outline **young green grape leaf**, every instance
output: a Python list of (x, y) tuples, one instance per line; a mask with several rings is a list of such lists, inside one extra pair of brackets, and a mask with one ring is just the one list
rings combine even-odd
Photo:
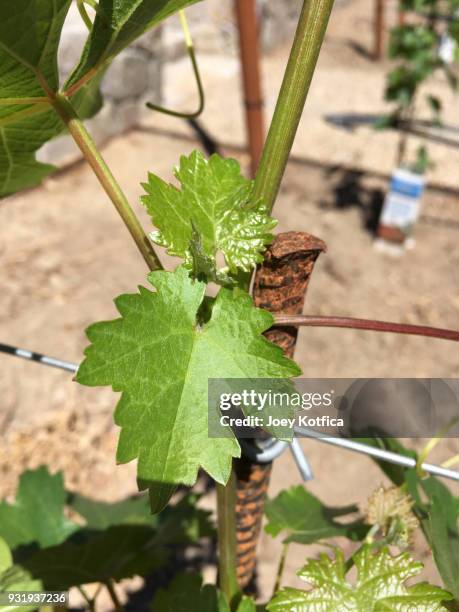
[(279, 493), (276, 498), (266, 501), (265, 512), (268, 522), (264, 530), (275, 538), (280, 532), (285, 532), (285, 543), (295, 542), (305, 544), (336, 536), (345, 536), (351, 539), (358, 539), (364, 537), (368, 528), (362, 521), (358, 521), (346, 524), (339, 524), (334, 518), (351, 514), (357, 512), (358, 508), (354, 506), (332, 508), (323, 505), (320, 500), (310, 493), (303, 486), (299, 485)]
[(192, 229), (192, 233), (189, 245), (189, 250), (191, 265), (191, 272), (193, 277), (204, 282), (213, 282), (225, 286), (233, 286), (238, 284), (237, 279), (232, 277), (224, 269), (218, 269), (216, 259), (207, 255), (202, 244), (202, 238), (195, 226), (193, 221), (191, 221)]
[(449, 592), (427, 583), (419, 583), (406, 587), (405, 581), (417, 575), (422, 569), (422, 564), (414, 561), (407, 552), (393, 557), (386, 546), (374, 554), (370, 545), (366, 545), (353, 556), (358, 575), (354, 586), (346, 580), (346, 563), (341, 549), (335, 549), (335, 558), (331, 559), (323, 552), (317, 560), (310, 560), (298, 573), (299, 577), (311, 585), (311, 589), (306, 591), (288, 587), (279, 591), (266, 608), (271, 612), (311, 612), (340, 612), (346, 610), (354, 610), (358, 612), (381, 612), (386, 609), (395, 612), (405, 612), (410, 609), (419, 612), (447, 611), (442, 602), (453, 598)]
[(43, 547), (53, 546), (63, 541), (73, 532), (77, 529), (76, 525), (67, 520), (63, 512), (66, 499), (62, 473), (51, 475), (45, 466), (32, 471), (26, 471), (21, 475), (15, 503), (10, 504), (4, 501), (0, 503), (0, 537), (5, 539), (10, 548), (15, 548), (20, 545), (32, 543), (36, 543)]
[(223, 594), (213, 585), (207, 584), (203, 586), (203, 578), (198, 574), (185, 573), (176, 575), (169, 585), (167, 589), (159, 589), (156, 593), (151, 608), (152, 612), (230, 612), (230, 608)]
[(210, 437), (208, 431), (208, 378), (286, 378), (300, 373), (296, 364), (284, 357), (281, 349), (268, 342), (261, 334), (273, 324), (272, 314), (254, 307), (249, 295), (239, 290), (221, 289), (214, 303), (210, 320), (203, 325), (197, 324), (197, 313), (204, 299), (205, 284), (191, 279), (186, 269), (180, 267), (174, 273), (153, 272), (148, 277), (156, 292), (140, 287), (138, 294), (121, 296), (114, 300), (122, 318), (92, 325), (86, 332), (92, 344), (86, 350), (86, 358), (79, 368), (77, 379), (80, 383), (92, 386), (109, 385), (122, 395), (115, 414), (115, 421), (121, 428), (117, 454), (118, 462), (125, 463), (138, 457), (138, 478), (142, 480), (192, 485), (201, 466), (219, 483), (226, 483), (229, 477), (232, 458), (240, 455), (240, 448), (230, 429), (224, 429), (228, 437)]
[(66, 86), (72, 86), (91, 77), (107, 64), (128, 45), (148, 30), (176, 12), (198, 2), (200, 0), (99, 0), (95, 20), (78, 65), (71, 76)]
[(200, 237), (202, 254), (207, 256), (217, 269), (216, 257), (219, 252), (223, 253), (230, 272), (235, 273), (238, 269), (248, 271), (263, 259), (261, 254), (272, 239), (271, 231), (277, 222), (269, 216), (262, 202), (252, 203), (253, 183), (242, 176), (238, 162), (232, 159), (223, 159), (215, 153), (207, 161), (200, 151), (195, 151), (188, 157), (182, 156), (175, 175), (181, 185), (181, 189), (165, 182), (154, 174), (148, 174), (148, 182), (143, 185), (147, 193), (141, 198), (158, 231), (152, 234), (152, 239), (158, 244), (167, 248), (169, 254), (184, 258), (188, 267), (192, 267), (193, 260), (190, 245), (193, 235), (193, 227)]

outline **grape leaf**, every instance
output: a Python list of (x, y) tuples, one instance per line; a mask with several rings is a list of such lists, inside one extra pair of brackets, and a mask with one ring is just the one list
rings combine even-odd
[(65, 540), (72, 532), (76, 530), (77, 526), (66, 519), (63, 512), (66, 498), (62, 474), (51, 475), (44, 466), (33, 471), (26, 471), (21, 475), (16, 500), (12, 505), (4, 501), (0, 503), (0, 537), (4, 538), (11, 548), (15, 548), (20, 545), (32, 543), (37, 543), (43, 547), (52, 546)]
[(207, 584), (203, 586), (203, 581), (201, 575), (188, 573), (176, 575), (169, 585), (167, 589), (159, 589), (156, 593), (151, 608), (152, 612), (230, 612), (230, 609), (222, 593), (218, 591), (214, 585)]
[(168, 507), (160, 518), (151, 514), (148, 496), (144, 495), (133, 497), (117, 502), (108, 503), (95, 500), (76, 494), (71, 494), (68, 500), (69, 507), (85, 519), (85, 528), (93, 530), (102, 530), (115, 525), (146, 525), (160, 528), (163, 538), (167, 533), (167, 538), (176, 537), (177, 543), (196, 542), (199, 538), (214, 535), (209, 512), (196, 507), (201, 496), (194, 494), (188, 494), (172, 506)]
[[(439, 480), (432, 476), (421, 479), (414, 468), (412, 469), (399, 470), (394, 474), (388, 474), (399, 486), (403, 483), (414, 502), (414, 510), (427, 541), (432, 549), (433, 556), (439, 572), (446, 587), (459, 599), (459, 531), (458, 527), (459, 509), (459, 498), (453, 495), (449, 489)], [(408, 456), (409, 452), (416, 458), (415, 454), (404, 447), (399, 442), (392, 439), (385, 439), (391, 441), (391, 449)], [(419, 489), (423, 490), (425, 499), (421, 497)]]
[[(62, 27), (72, 0), (15, 0), (0, 3), (0, 197), (37, 184), (55, 168), (51, 165), (38, 162), (35, 157), (36, 151), (49, 140), (64, 131), (64, 124), (49, 103), (59, 88), (57, 53)], [(102, 104), (99, 86), (104, 70), (115, 55), (134, 39), (172, 13), (197, 0), (105, 0), (101, 0), (96, 19), (83, 52), (81, 60), (63, 89), (81, 118), (86, 118), (95, 114)]]
[[(43, 144), (64, 131), (64, 125), (49, 103), (49, 97), (59, 89), (57, 59), (57, 52), (62, 28), (71, 0), (15, 0), (15, 2), (2, 3), (0, 9), (0, 197), (37, 184), (52, 170), (53, 166), (36, 161), (35, 153)], [(102, 104), (99, 90), (100, 74), (89, 83), (84, 84), (70, 99), (77, 112), (84, 118), (95, 114)]]
[[(407, 479), (407, 488), (415, 500), (417, 512), (425, 536), (432, 549), (433, 556), (439, 572), (446, 587), (454, 594), (455, 598), (459, 601), (459, 532), (458, 528), (459, 512), (459, 498), (453, 495), (445, 485), (433, 476), (423, 479), (419, 478), (414, 468)], [(420, 486), (424, 492), (427, 501), (422, 500), (418, 490)]]
[(218, 482), (225, 484), (229, 477), (232, 457), (240, 456), (240, 448), (230, 429), (227, 438), (208, 437), (208, 378), (276, 378), (297, 375), (300, 369), (284, 356), (281, 349), (268, 342), (261, 334), (273, 324), (271, 313), (253, 307), (251, 298), (242, 291), (222, 288), (215, 301), (210, 320), (201, 326), (197, 321), (198, 310), (203, 301), (206, 284), (190, 279), (187, 270), (180, 266), (174, 273), (156, 272), (148, 274), (149, 281), (158, 290), (154, 293), (140, 286), (139, 294), (119, 296), (115, 301), (122, 318), (89, 326), (87, 335), (92, 344), (85, 350), (86, 357), (79, 369), (77, 379), (80, 383), (92, 386), (111, 385), (114, 391), (123, 392), (115, 414), (115, 422), (122, 428), (116, 457), (121, 464), (138, 458), (138, 478), (142, 480), (193, 485), (201, 466)]
[[(118, 519), (113, 518), (108, 521), (106, 517), (109, 512), (106, 508), (102, 508), (103, 521), (100, 512), (94, 514), (94, 508), (84, 513), (91, 518), (86, 525), (60, 545), (35, 551), (21, 550), (17, 558), (18, 562), (34, 576), (40, 578), (47, 589), (65, 590), (71, 587), (94, 582), (102, 582), (112, 579), (119, 580), (137, 575), (144, 576), (168, 564), (171, 560), (170, 549), (171, 545), (182, 546), (196, 544), (202, 538), (213, 534), (213, 529), (209, 519), (209, 513), (196, 507), (197, 495), (187, 495), (174, 506), (170, 506), (159, 516), (150, 516), (150, 525), (131, 522), (126, 523), (126, 518), (118, 513)], [(96, 526), (116, 521), (122, 521), (105, 528), (97, 528)], [(119, 510), (120, 505), (115, 505), (115, 510)]]
[(266, 608), (272, 612), (312, 612), (339, 612), (353, 609), (357, 612), (381, 612), (385, 610), (404, 612), (411, 609), (420, 612), (447, 611), (442, 602), (453, 598), (451, 594), (441, 588), (425, 583), (419, 583), (408, 587), (404, 584), (406, 580), (418, 574), (422, 569), (422, 564), (414, 561), (406, 552), (392, 558), (388, 547), (383, 547), (378, 553), (374, 554), (370, 545), (366, 545), (354, 555), (357, 576), (355, 587), (346, 580), (347, 568), (341, 549), (335, 549), (335, 560), (322, 553), (318, 560), (310, 560), (298, 573), (299, 577), (309, 583), (313, 587), (307, 591), (288, 587), (280, 590)]
[[(55, 91), (58, 87), (57, 50), (61, 31), (71, 0), (57, 0), (50, 2), (43, 0), (15, 0), (15, 2), (3, 2), (0, 7), (0, 196), (8, 195), (22, 188), (29, 187), (37, 183), (52, 170), (52, 166), (36, 162), (34, 152), (62, 129), (61, 121), (48, 105), (43, 86)], [(41, 99), (42, 104), (33, 100)]]
[[(257, 607), (254, 601), (251, 597), (244, 595), (239, 603), (238, 607), (236, 612), (257, 612), (257, 608)], [(261, 606), (258, 609), (259, 610), (264, 610), (265, 608)]]
[(10, 567), (13, 563), (12, 559), (12, 555), (9, 546), (3, 538), (0, 538), (0, 574)]
[[(5, 540), (0, 537), (0, 595), (12, 591), (21, 591), (25, 592), (42, 590), (42, 582), (32, 579), (30, 575), (21, 567), (13, 565), (13, 560), (11, 552)], [(36, 609), (35, 605), (30, 606), (10, 604), (2, 604), (2, 611), (8, 612), (15, 610), (31, 611)]]
[(455, 598), (459, 600), (459, 532), (457, 526), (458, 515), (456, 507), (455, 525), (448, 524), (448, 508), (443, 505), (440, 497), (434, 496), (429, 513), (429, 518), (428, 527), (433, 556), (439, 572), (446, 587), (454, 594)]
[(159, 482), (143, 481), (138, 478), (137, 484), (140, 492), (148, 489), (149, 493), (150, 508), (152, 515), (161, 512), (168, 504), (173, 495), (177, 491), (178, 485), (165, 482)]
[(365, 534), (368, 528), (360, 521), (344, 525), (337, 522), (333, 518), (354, 513), (358, 510), (356, 506), (351, 506), (336, 508), (325, 507), (319, 500), (302, 486), (298, 485), (279, 493), (275, 499), (266, 501), (265, 513), (269, 521), (265, 527), (266, 532), (274, 537), (285, 531), (287, 536), (284, 540), (285, 543), (295, 542), (304, 544), (308, 544), (319, 540), (336, 536), (345, 536), (352, 539), (361, 539)]
[(175, 174), (181, 185), (181, 190), (150, 173), (147, 182), (143, 184), (147, 194), (141, 198), (158, 231), (152, 234), (152, 239), (158, 244), (167, 248), (169, 254), (184, 258), (188, 266), (192, 265), (190, 246), (194, 230), (200, 237), (201, 256), (206, 255), (216, 268), (216, 254), (222, 251), (230, 271), (234, 273), (238, 269), (248, 271), (263, 259), (261, 254), (272, 239), (271, 231), (277, 222), (268, 215), (266, 207), (260, 202), (250, 203), (253, 191), (253, 182), (242, 177), (238, 161), (231, 159), (223, 159), (215, 153), (207, 161), (200, 151), (195, 151), (188, 157), (182, 156)]
[(25, 558), (19, 558), (20, 565), (42, 581), (47, 590), (66, 590), (72, 587), (94, 582), (106, 582), (111, 579), (118, 580), (138, 575), (143, 576), (165, 565), (169, 559), (169, 551), (163, 546), (156, 545), (156, 531), (145, 525), (116, 525), (99, 532), (81, 530), (62, 544), (39, 550)]
[[(379, 437), (366, 438), (358, 437), (361, 442), (371, 446), (396, 453), (403, 456), (412, 458), (417, 460), (417, 455), (415, 451), (407, 448), (396, 438), (377, 438)], [(373, 458), (375, 462), (383, 472), (393, 483), (395, 485), (399, 487), (405, 483), (406, 476), (410, 471), (403, 467)]]
[[(43, 590), (43, 585), (41, 581), (34, 578), (26, 571), (19, 566), (14, 565), (10, 568), (0, 574), (0, 594), (15, 592), (34, 592)], [(37, 604), (26, 605), (28, 604), (7, 603), (2, 605), (2, 612), (11, 612), (15, 610), (23, 612), (31, 612), (37, 609)]]
[(79, 63), (70, 77), (67, 85), (70, 86), (98, 71), (105, 66), (121, 51), (138, 37), (174, 13), (200, 0), (100, 0), (93, 26), (84, 49)]

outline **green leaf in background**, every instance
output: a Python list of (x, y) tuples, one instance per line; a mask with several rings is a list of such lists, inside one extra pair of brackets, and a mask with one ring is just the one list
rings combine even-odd
[(196, 507), (201, 495), (190, 493), (174, 505), (170, 505), (158, 516), (153, 517), (157, 520), (157, 541), (164, 544), (189, 545), (198, 543), (201, 538), (215, 536), (215, 530), (211, 518), (212, 512)]
[(110, 503), (98, 501), (75, 494), (69, 494), (68, 506), (85, 520), (85, 529), (95, 531), (118, 525), (146, 525), (161, 531), (161, 540), (173, 541), (177, 544), (196, 543), (200, 538), (212, 536), (214, 531), (210, 518), (211, 513), (197, 507), (200, 496), (192, 493), (186, 495), (176, 503), (165, 510), (160, 517), (151, 514), (148, 496), (144, 495), (130, 498), (117, 502)]
[(305, 591), (288, 587), (278, 592), (266, 608), (271, 612), (344, 612), (349, 609), (358, 612), (381, 612), (388, 610), (395, 612), (406, 612), (411, 609), (420, 612), (434, 612), (447, 610), (441, 602), (452, 600), (452, 595), (441, 588), (425, 583), (420, 583), (410, 586), (404, 585), (405, 581), (417, 575), (422, 570), (422, 564), (415, 561), (406, 553), (393, 557), (385, 546), (374, 555), (371, 546), (366, 545), (353, 556), (357, 572), (357, 578), (354, 586), (346, 580), (347, 569), (342, 551), (336, 548), (334, 560), (322, 553), (318, 560), (310, 560), (298, 573), (299, 577), (311, 585), (311, 590)]
[(244, 595), (238, 605), (236, 612), (257, 612), (257, 609), (260, 610), (264, 609), (264, 607), (260, 606), (257, 608), (257, 606), (252, 598), (248, 596)]
[[(72, 0), (16, 0), (0, 3), (0, 198), (37, 184), (54, 169), (51, 165), (38, 162), (34, 154), (49, 140), (63, 132), (63, 123), (49, 103), (59, 88), (57, 54), (62, 28)], [(96, 113), (102, 104), (99, 86), (104, 71), (116, 54), (136, 38), (174, 12), (197, 0), (101, 0), (95, 21), (80, 61), (69, 80), (63, 88), (79, 116), (84, 119)]]
[(412, 62), (417, 65), (421, 62), (429, 62), (436, 63), (437, 59), (435, 52), (437, 42), (437, 38), (435, 34), (430, 28), (420, 25), (404, 25), (404, 26), (393, 28), (391, 31), (389, 49), (389, 56), (392, 58), (402, 58)]
[(231, 159), (223, 159), (215, 153), (207, 160), (200, 152), (195, 151), (188, 157), (182, 156), (175, 174), (181, 185), (181, 190), (150, 173), (147, 182), (143, 185), (147, 193), (142, 199), (158, 231), (152, 234), (152, 239), (158, 244), (167, 248), (169, 254), (184, 258), (188, 266), (192, 265), (190, 246), (194, 231), (200, 238), (201, 257), (207, 256), (216, 269), (217, 252), (222, 252), (231, 273), (239, 269), (248, 271), (263, 259), (261, 254), (272, 239), (271, 231), (276, 224), (261, 203), (250, 203), (254, 183), (242, 177), (238, 161)]
[(219, 483), (226, 483), (230, 473), (232, 457), (240, 455), (239, 445), (229, 429), (227, 438), (208, 437), (208, 378), (285, 378), (299, 374), (299, 368), (284, 356), (281, 349), (268, 342), (261, 334), (273, 324), (272, 314), (254, 307), (250, 295), (238, 290), (221, 289), (215, 301), (210, 320), (203, 325), (198, 324), (197, 315), (204, 298), (205, 284), (191, 279), (184, 268), (180, 267), (174, 273), (152, 272), (148, 277), (156, 292), (140, 287), (140, 294), (118, 296), (115, 302), (122, 318), (92, 325), (86, 332), (92, 345), (86, 349), (86, 358), (79, 368), (77, 379), (80, 383), (92, 386), (111, 385), (114, 391), (123, 393), (115, 414), (115, 422), (122, 428), (116, 457), (121, 464), (138, 458), (138, 478), (142, 480), (193, 485), (201, 466)]
[(335, 508), (326, 507), (313, 495), (302, 486), (298, 485), (279, 493), (276, 498), (266, 501), (265, 512), (268, 522), (264, 530), (275, 538), (280, 532), (285, 532), (285, 543), (295, 542), (305, 544), (309, 544), (316, 541), (337, 536), (345, 536), (352, 539), (363, 538), (368, 528), (360, 521), (344, 525), (336, 522), (334, 518), (351, 514), (357, 512), (358, 508), (354, 506)]
[[(214, 585), (207, 584), (203, 586), (203, 578), (198, 574), (193, 574), (189, 573), (176, 575), (169, 585), (167, 589), (159, 589), (155, 595), (151, 608), (152, 612), (230, 612), (230, 609), (222, 593), (218, 591)], [(251, 612), (250, 608), (242, 612)]]
[(89, 36), (78, 65), (69, 79), (67, 86), (73, 86), (80, 81), (90, 78), (109, 63), (113, 58), (138, 37), (177, 11), (197, 2), (199, 0), (100, 0), (98, 4), (97, 13)]
[[(454, 509), (443, 504), (440, 498), (434, 495), (429, 513), (429, 533), (434, 559), (445, 586), (451, 591), (457, 600), (459, 600), (459, 532), (457, 526), (458, 516), (457, 507)], [(455, 510), (455, 521), (451, 525), (451, 512)]]
[(166, 565), (169, 559), (169, 551), (165, 547), (158, 544), (156, 540), (157, 535), (155, 530), (145, 525), (117, 525), (100, 532), (93, 532), (82, 530), (60, 545), (40, 550), (24, 558), (19, 559), (20, 564), (32, 574), (40, 579), (47, 590), (67, 590), (72, 587), (95, 582), (106, 582), (112, 579), (119, 580), (139, 575), (143, 576)]
[[(12, 2), (3, 2), (0, 7), (0, 198), (25, 188), (34, 186), (53, 170), (53, 166), (35, 161), (35, 153), (43, 144), (63, 131), (63, 123), (50, 105), (49, 98), (59, 89), (57, 61), (57, 52), (62, 28), (71, 0), (16, 0)], [(70, 98), (74, 107), (83, 118), (93, 115), (101, 107), (101, 98), (98, 90), (101, 74), (84, 85)]]
[(9, 546), (3, 538), (0, 538), (0, 574), (10, 567), (13, 563), (12, 559), (12, 555)]
[[(453, 495), (449, 489), (436, 478), (431, 476), (425, 479), (421, 479), (416, 475), (415, 470), (411, 470), (407, 476), (407, 487), (416, 502), (417, 512), (426, 538), (432, 549), (434, 559), (445, 586), (454, 594), (455, 598), (459, 601), (459, 532), (458, 528), (459, 512), (459, 498)], [(424, 493), (427, 501), (422, 501), (419, 492), (420, 487)]]
[[(414, 501), (413, 509), (420, 522), (425, 537), (432, 550), (435, 563), (445, 585), (459, 601), (459, 532), (458, 528), (459, 510), (459, 498), (453, 495), (449, 489), (435, 477), (420, 478), (415, 469), (399, 469), (398, 473), (387, 473), (398, 485), (405, 484), (406, 489)], [(392, 440), (390, 444), (390, 449), (400, 451), (407, 456), (409, 451), (398, 441)], [(425, 493), (425, 499), (421, 498), (420, 489)]]
[[(0, 594), (5, 593), (18, 591), (23, 592), (28, 592), (43, 591), (43, 585), (41, 581), (34, 578), (29, 573), (19, 566), (14, 565), (0, 575)], [(13, 603), (1, 606), (3, 612), (11, 612), (15, 610), (26, 612), (32, 611), (37, 609), (37, 605), (20, 605)]]
[(51, 166), (37, 162), (34, 153), (47, 141), (61, 131), (61, 121), (50, 108), (44, 87), (54, 92), (58, 87), (57, 52), (61, 31), (71, 0), (56, 0), (52, 2), (44, 0), (16, 0), (12, 2), (2, 2), (0, 8), (0, 197), (36, 184), (52, 170)]
[(11, 549), (23, 544), (36, 543), (43, 547), (52, 546), (65, 540), (70, 534), (76, 530), (77, 526), (66, 519), (63, 512), (66, 499), (62, 473), (51, 475), (44, 466), (33, 471), (26, 471), (21, 475), (15, 502), (10, 504), (4, 501), (0, 503), (0, 537), (5, 539)]
[[(13, 564), (12, 554), (5, 540), (0, 538), (0, 594), (4, 594), (8, 592), (15, 591), (29, 592), (30, 591), (39, 591), (43, 589), (43, 584), (39, 581), (34, 579), (22, 568)], [(31, 611), (36, 609), (36, 605), (28, 606), (11, 604), (1, 605), (2, 612), (9, 612), (15, 610)]]
[[(131, 512), (120, 511), (121, 504), (114, 504), (115, 515), (111, 515), (109, 508), (103, 507), (98, 511), (86, 503), (84, 507), (84, 512), (88, 518), (88, 524), (63, 543), (57, 546), (39, 550), (21, 550), (17, 561), (34, 576), (40, 578), (47, 589), (65, 590), (71, 587), (94, 582), (105, 582), (112, 579), (119, 580), (137, 575), (144, 576), (167, 565), (171, 561), (170, 546), (197, 545), (201, 538), (213, 535), (214, 531), (209, 519), (209, 513), (196, 507), (197, 495), (187, 495), (175, 505), (169, 507), (160, 515), (150, 516), (150, 525), (138, 523)], [(115, 522), (116, 515), (121, 523), (98, 529), (94, 525), (104, 525)], [(144, 509), (140, 508), (139, 516), (144, 517)], [(125, 522), (129, 515), (129, 523)]]
[[(359, 441), (368, 445), (371, 446), (396, 453), (410, 458), (417, 459), (417, 453), (413, 450), (406, 448), (397, 438), (378, 438), (374, 437), (372, 438), (359, 438)], [(402, 486), (405, 482), (406, 476), (409, 471), (405, 467), (374, 459), (384, 474), (397, 486)]]

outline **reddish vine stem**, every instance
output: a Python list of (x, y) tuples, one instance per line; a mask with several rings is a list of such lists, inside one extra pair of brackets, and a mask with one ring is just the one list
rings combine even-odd
[(333, 327), (403, 334), (415, 335), (449, 340), (454, 341), (459, 341), (459, 331), (452, 330), (419, 325), (414, 325), (356, 318), (335, 316), (295, 315), (274, 314), (275, 326), (304, 326)]

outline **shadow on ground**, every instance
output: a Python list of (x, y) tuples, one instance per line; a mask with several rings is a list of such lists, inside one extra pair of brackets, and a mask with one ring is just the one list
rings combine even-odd
[(362, 216), (363, 227), (373, 234), (375, 233), (382, 208), (385, 194), (384, 190), (380, 187), (367, 185), (364, 181), (366, 174), (364, 171), (347, 169), (337, 166), (333, 166), (325, 171), (325, 175), (328, 181), (333, 181), (330, 191), (334, 199), (320, 202), (321, 208), (348, 209), (352, 207), (360, 209)]

